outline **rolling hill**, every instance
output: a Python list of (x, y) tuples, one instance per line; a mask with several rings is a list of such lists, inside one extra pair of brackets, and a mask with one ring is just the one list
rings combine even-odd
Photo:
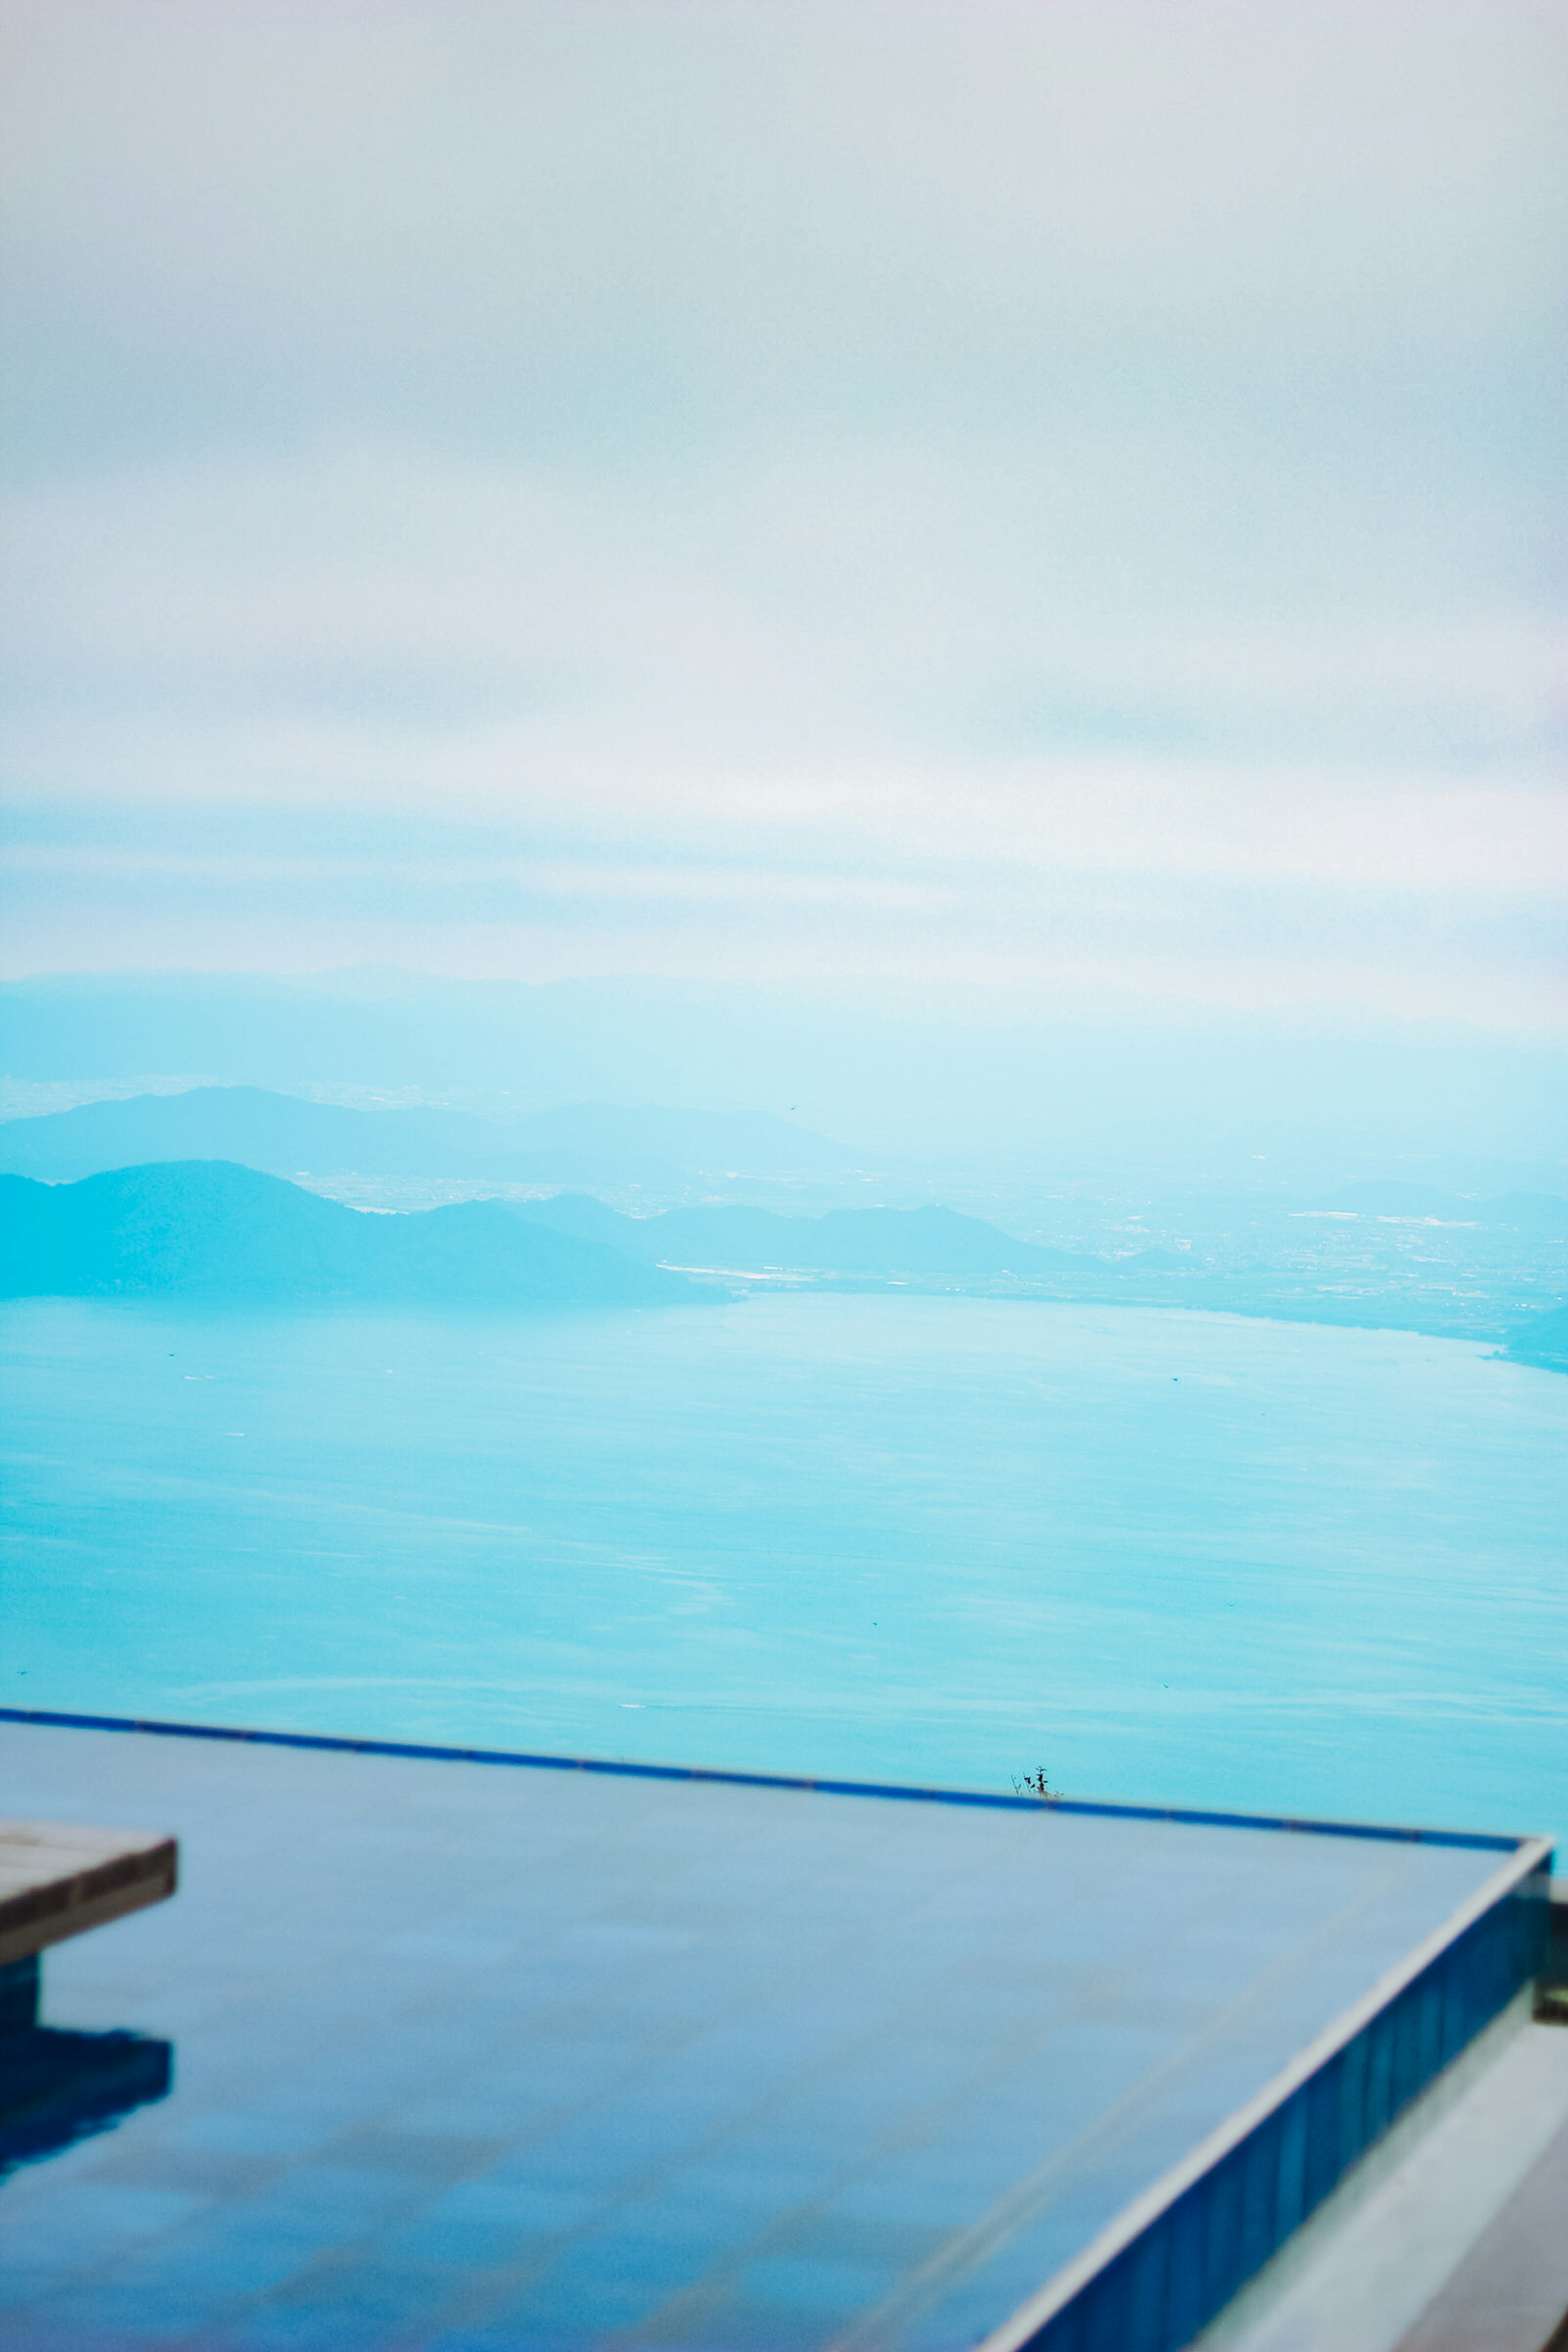
[(183, 1297), (230, 1303), (571, 1304), (619, 1305), (690, 1302), (710, 1298), (713, 1292), (600, 1244), (520, 1220), (497, 1202), (475, 1202), (400, 1216), (363, 1214), (265, 1173), (223, 1161), (200, 1161), (133, 1167), (55, 1186), (0, 1174), (0, 1296)]

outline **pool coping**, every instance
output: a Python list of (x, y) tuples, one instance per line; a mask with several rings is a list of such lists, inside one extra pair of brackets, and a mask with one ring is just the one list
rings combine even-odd
[(1530, 1835), (1140, 1804), (1119, 1801), (998, 1793), (945, 1787), (748, 1771), (739, 1769), (389, 1740), (376, 1738), (310, 1733), (0, 1706), (0, 1722), (345, 1753), (676, 1781), (685, 1781), (954, 1806), (1137, 1820), (1435, 1845), (1514, 1854), (1527, 1845), (1552, 1843)]
[[(1282, 2070), (1113, 2218), (1084, 2249), (977, 2345), (974, 2352), (1174, 2352), (1212, 2318), (1421, 2093), (1518, 1994), (1535, 1971), (1528, 1964), (1543, 1942), (1553, 1844), (1547, 1837), (1525, 1837), (1509, 1858), (1445, 1920), (1307, 2044)], [(1504, 1922), (1508, 1910), (1516, 1913), (1515, 1942), (1525, 1964), (1504, 1969), (1445, 2048), (1436, 2035), (1402, 2095), (1391, 2095), (1386, 2109), (1310, 2196), (1306, 2189), (1307, 2150), (1302, 2148), (1300, 2210), (1288, 2214), (1289, 2192), (1281, 2186), (1271, 2242), (1215, 2296), (1194, 2293), (1190, 2324), (1173, 2333), (1156, 2305), (1170, 2304), (1176, 2257), (1169, 2245), (1156, 2252), (1153, 2241), (1184, 2201), (1198, 2198), (1226, 2161), (1240, 2157), (1294, 2101), (1300, 2102), (1387, 2021), (1403, 1997), (1446, 1990), (1433, 1981), (1469, 1932)], [(1129, 2273), (1121, 2294), (1097, 2294), (1120, 2269)], [(1142, 2251), (1149, 2281), (1131, 2276)], [(1521, 1900), (1538, 1917), (1518, 1916)]]

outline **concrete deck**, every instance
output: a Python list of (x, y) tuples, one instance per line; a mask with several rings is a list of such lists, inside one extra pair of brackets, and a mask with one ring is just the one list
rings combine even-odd
[(1202, 2352), (1542, 2352), (1568, 2312), (1568, 2029), (1533, 2021), (1525, 1994), (1438, 2080), (1195, 2343)]

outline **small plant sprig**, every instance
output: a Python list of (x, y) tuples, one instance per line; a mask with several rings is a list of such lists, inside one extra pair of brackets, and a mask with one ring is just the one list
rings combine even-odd
[(1021, 1778), (1014, 1777), (1012, 1785), (1016, 1795), (1027, 1793), (1044, 1801), (1053, 1801), (1058, 1793), (1048, 1785), (1045, 1769), (1042, 1765), (1032, 1774), (1026, 1774)]

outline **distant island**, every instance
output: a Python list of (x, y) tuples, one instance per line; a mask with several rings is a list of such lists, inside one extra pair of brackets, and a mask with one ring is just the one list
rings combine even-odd
[(498, 1202), (471, 1202), (400, 1215), (361, 1213), (271, 1175), (224, 1161), (203, 1160), (132, 1167), (60, 1185), (0, 1174), (0, 1297), (200, 1297), (229, 1303), (572, 1305), (634, 1306), (702, 1302), (713, 1290), (640, 1263), (610, 1247), (519, 1218)]

